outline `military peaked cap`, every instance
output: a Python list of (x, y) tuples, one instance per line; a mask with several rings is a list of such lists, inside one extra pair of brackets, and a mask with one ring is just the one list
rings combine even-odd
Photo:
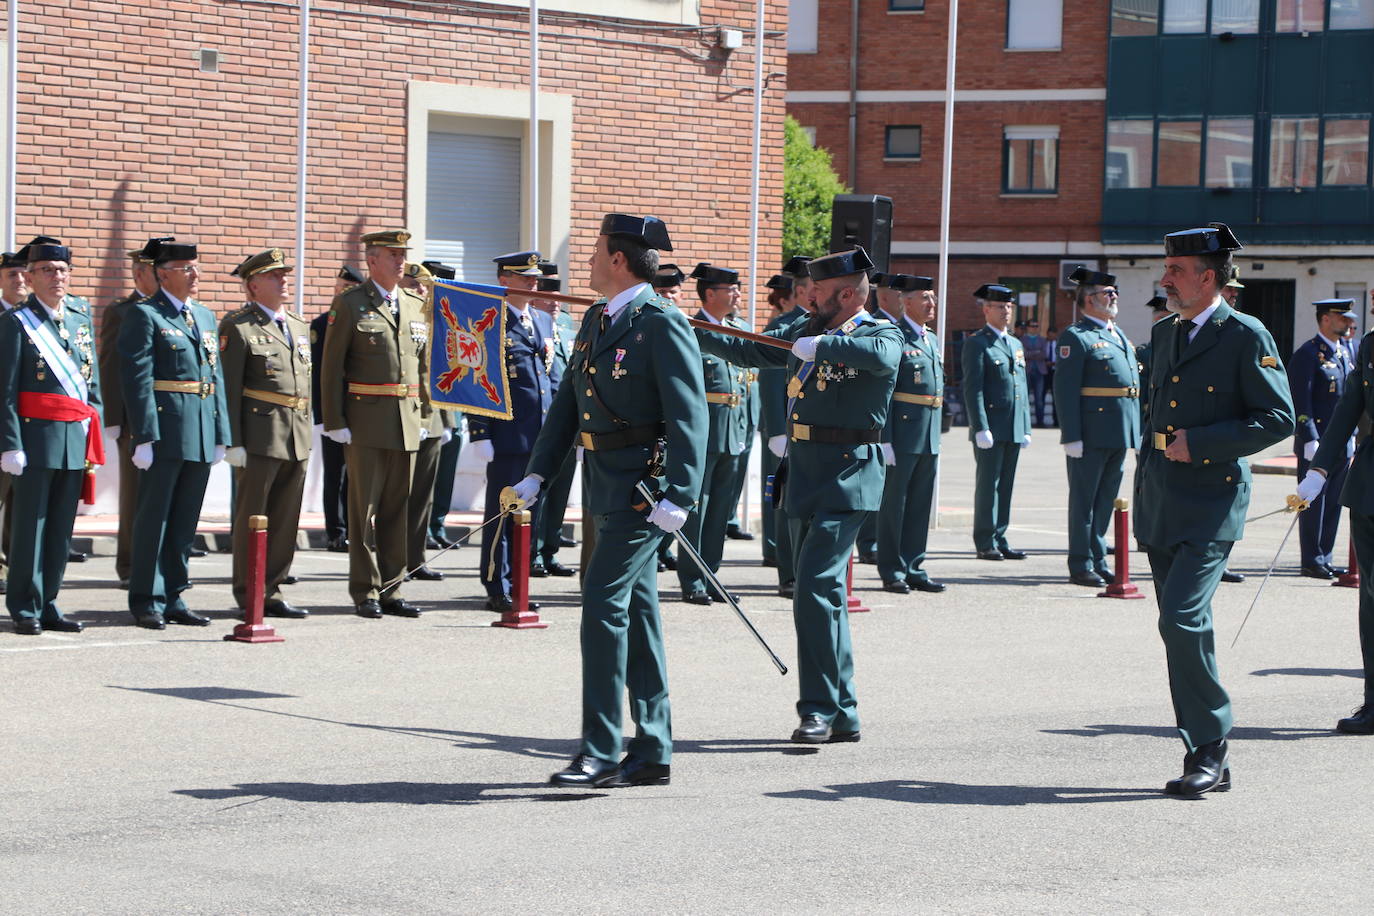
[(521, 251), (501, 255), (492, 259), (502, 273), (508, 273), (525, 276), (541, 276), (542, 272), (539, 265), (542, 258), (538, 251)]
[(1225, 223), (1209, 223), (1207, 227), (1180, 231), (1168, 234), (1164, 237), (1166, 256), (1171, 257), (1201, 255), (1225, 251), (1236, 251), (1244, 248)]
[(1358, 315), (1354, 309), (1356, 300), (1345, 298), (1333, 298), (1312, 302), (1318, 318), (1326, 314), (1335, 314), (1345, 318), (1358, 319)]
[(986, 301), (1011, 303), (1015, 301), (1015, 294), (1013, 290), (1005, 286), (994, 284), (984, 284), (975, 291), (974, 298)]
[(817, 281), (867, 272), (873, 269), (874, 265), (866, 251), (861, 246), (854, 249), (833, 253), (812, 260), (806, 266), (810, 277)]
[(1080, 266), (1074, 270), (1068, 279), (1080, 285), (1091, 285), (1116, 286), (1116, 277), (1110, 274), (1093, 270)]
[(382, 247), (409, 250), (409, 243), (412, 236), (407, 230), (384, 230), (364, 234), (361, 238), (362, 243), (368, 247)]
[(686, 278), (678, 266), (674, 264), (661, 264), (658, 269), (652, 281), (652, 286), (656, 288), (664, 288), (682, 285)]
[(700, 262), (694, 269), (690, 277), (706, 284), (720, 284), (735, 285), (739, 283), (739, 276), (737, 271), (725, 268), (719, 268), (712, 265), (708, 262)]
[(633, 239), (650, 248), (663, 251), (673, 251), (667, 228), (663, 221), (653, 216), (638, 217), (626, 214), (612, 213), (604, 216), (600, 229), (601, 234), (613, 237), (620, 237)]
[(337, 275), (337, 279), (346, 280), (356, 284), (360, 284), (364, 281), (364, 277), (358, 269), (348, 264), (344, 264), (340, 269)]
[(285, 262), (283, 250), (279, 248), (274, 248), (252, 255), (246, 259), (232, 271), (231, 275), (236, 276), (245, 281), (257, 275), (274, 270), (281, 270), (290, 271), (294, 269)]

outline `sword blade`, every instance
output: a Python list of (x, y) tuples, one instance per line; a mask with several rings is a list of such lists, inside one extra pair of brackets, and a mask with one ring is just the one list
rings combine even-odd
[(1286, 532), (1272, 561), (1267, 570), (1263, 579), (1231, 644), (1231, 649), (1235, 646), (1259, 599), (1281, 556), (1288, 539), (1297, 523), (1301, 510), (1294, 513), (1294, 518)]
[[(511, 510), (502, 510), (498, 515), (471, 530), (448, 546), (431, 555), (427, 558), (426, 563), (432, 562), (451, 550), (461, 546), (474, 535), (507, 515), (511, 514)], [(389, 581), (379, 588), (379, 594), (386, 594), (405, 582), (414, 572), (423, 567), (424, 563), (422, 565), (406, 571)]]

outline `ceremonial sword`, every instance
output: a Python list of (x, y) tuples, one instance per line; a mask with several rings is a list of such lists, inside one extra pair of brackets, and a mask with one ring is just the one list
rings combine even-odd
[(1281, 556), (1287, 541), (1299, 519), (1300, 512), (1309, 507), (1307, 503), (1295, 494), (1289, 494), (1285, 508), (1256, 517), (1263, 518), (1281, 512), (1294, 512), (1294, 517), (1281, 542), (1273, 560), (1267, 569), (1264, 577), (1231, 644), (1231, 649), (1235, 646)]
[(461, 546), (475, 534), (492, 524), (503, 519), (514, 511), (503, 506), (499, 514), (471, 530), (448, 546), (431, 555), (419, 566), (404, 572), (381, 586), (378, 594), (384, 594), (394, 589), (409, 579), (413, 574), (424, 566), (451, 550)]

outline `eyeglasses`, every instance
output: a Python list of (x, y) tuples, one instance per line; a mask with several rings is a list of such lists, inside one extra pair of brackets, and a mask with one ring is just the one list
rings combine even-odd
[(1119, 298), (1119, 292), (1115, 289), (1109, 289), (1105, 290), (1101, 290), (1091, 295), (1104, 296), (1111, 298)]
[(172, 272), (180, 272), (188, 275), (198, 274), (200, 269), (198, 264), (190, 264), (180, 267), (172, 267), (162, 266), (157, 269), (166, 270)]
[(48, 276), (69, 276), (72, 269), (68, 266), (59, 267), (50, 265), (34, 269), (34, 272)]

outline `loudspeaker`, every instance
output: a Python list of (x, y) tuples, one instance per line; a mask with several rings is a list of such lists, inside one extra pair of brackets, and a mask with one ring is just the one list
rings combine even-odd
[(832, 207), (832, 220), (830, 252), (848, 250), (859, 244), (867, 251), (877, 270), (885, 272), (889, 269), (893, 207), (891, 198), (878, 195), (835, 195)]

